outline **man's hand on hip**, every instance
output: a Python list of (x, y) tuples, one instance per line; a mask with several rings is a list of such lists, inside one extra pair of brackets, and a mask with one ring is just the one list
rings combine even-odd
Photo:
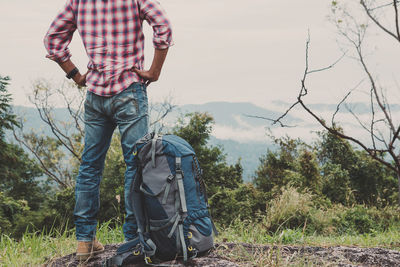
[(155, 49), (153, 60), (150, 70), (146, 71), (138, 69), (134, 67), (133, 66), (132, 71), (136, 73), (142, 78), (145, 80), (146, 85), (148, 85), (152, 82), (157, 81), (160, 75), (162, 67), (166, 57), (168, 51), (168, 47), (164, 49)]
[(142, 70), (138, 70), (140, 69), (133, 68), (132, 71), (139, 75), (139, 76), (145, 80), (145, 84), (148, 85), (152, 82), (154, 82), (158, 80), (160, 73), (157, 73), (151, 70), (146, 70), (148, 71)]
[(88, 72), (86, 72), (86, 73), (82, 75), (79, 73), (76, 75), (75, 76), (73, 79), (78, 86), (86, 86), (86, 77)]

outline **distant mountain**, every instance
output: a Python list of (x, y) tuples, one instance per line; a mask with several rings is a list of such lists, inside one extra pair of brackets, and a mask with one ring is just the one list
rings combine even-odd
[[(230, 126), (235, 128), (238, 127), (247, 126), (254, 127), (265, 126), (265, 121), (258, 118), (250, 117), (253, 116), (257, 116), (267, 118), (278, 118), (281, 114), (280, 112), (269, 110), (255, 105), (251, 103), (245, 102), (239, 102), (235, 103), (229, 102), (211, 102), (203, 104), (195, 105), (191, 104), (179, 106), (177, 110), (184, 114), (184, 113), (200, 111), (198, 112), (207, 112), (213, 115), (214, 119), (217, 124)], [(289, 114), (285, 120), (289, 123), (295, 123), (300, 121), (300, 120), (290, 115)]]
[[(176, 124), (176, 119), (188, 113), (197, 112), (207, 112), (214, 118), (215, 122), (211, 138), (209, 144), (223, 147), (228, 163), (235, 164), (240, 157), (244, 172), (244, 179), (248, 181), (253, 175), (259, 164), (259, 158), (266, 153), (268, 148), (273, 148), (270, 139), (266, 137), (266, 126), (271, 124), (263, 119), (251, 117), (249, 116), (256, 116), (268, 118), (278, 118), (282, 113), (278, 111), (266, 109), (255, 105), (251, 103), (211, 102), (197, 105), (191, 104), (179, 106), (168, 115), (166, 119), (166, 124), (172, 126)], [(295, 128), (280, 129), (276, 132), (276, 136), (287, 134), (294, 137), (298, 137), (304, 140), (310, 140), (310, 132), (321, 129), (312, 119), (296, 117), (300, 114), (293, 112), (286, 117), (285, 124), (301, 125)], [(24, 118), (25, 130), (33, 129), (42, 131), (46, 135), (52, 135), (50, 128), (45, 125), (40, 118), (36, 109), (30, 107), (14, 106), (14, 112)], [(335, 112), (337, 105), (323, 104), (313, 104), (309, 106), (317, 112)], [(362, 103), (348, 103), (349, 107), (358, 114), (362, 114), (370, 112), (368, 104)], [(68, 121), (70, 117), (66, 108), (56, 108), (53, 111), (57, 120)], [(355, 123), (345, 122), (348, 131), (361, 135), (360, 127)], [(289, 105), (283, 102), (273, 102), (275, 108)], [(396, 112), (400, 111), (400, 105), (391, 105), (391, 111)], [(348, 113), (344, 105), (340, 113)], [(8, 137), (12, 140), (12, 134)]]
[[(349, 103), (343, 103), (340, 107), (339, 113), (349, 113), (348, 109), (352, 110), (354, 112), (359, 115), (363, 114), (367, 114), (371, 113), (371, 110), (370, 103), (358, 102), (351, 102)], [(326, 111), (335, 112), (337, 108), (337, 104), (308, 104), (309, 107), (313, 110), (321, 112), (322, 111)], [(400, 111), (400, 105), (398, 104), (390, 104), (389, 107), (391, 111), (392, 112), (396, 112)], [(274, 101), (273, 103), (277, 105), (282, 106), (288, 107), (292, 104), (286, 102), (280, 101)]]
[(260, 163), (260, 157), (266, 154), (268, 149), (272, 147), (271, 145), (267, 143), (267, 139), (265, 142), (253, 142), (243, 143), (232, 140), (228, 140), (218, 139), (214, 137), (211, 137), (209, 144), (219, 146), (223, 148), (223, 151), (226, 155), (226, 159), (229, 164), (234, 164), (240, 159), (241, 164), (243, 168), (243, 179), (246, 181), (251, 181)]

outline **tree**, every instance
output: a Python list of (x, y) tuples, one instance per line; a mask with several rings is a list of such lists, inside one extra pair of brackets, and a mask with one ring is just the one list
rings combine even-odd
[[(9, 78), (0, 76), (0, 171), (0, 219), (1, 223), (0, 232), (3, 233), (18, 235), (25, 231), (26, 227), (35, 221), (40, 215), (37, 211), (42, 208), (47, 197), (44, 193), (46, 186), (39, 183), (38, 178), (43, 174), (38, 166), (21, 148), (16, 145), (7, 143), (5, 139), (5, 131), (19, 126), (16, 120), (16, 116), (12, 112), (10, 105), (12, 98), (7, 92), (7, 88)], [(25, 220), (22, 216), (29, 216), (35, 220)]]
[(255, 173), (254, 182), (257, 188), (273, 196), (280, 192), (281, 188), (290, 184), (302, 190), (307, 190), (319, 195), (321, 192), (321, 187), (322, 179), (320, 173), (320, 168), (319, 163), (317, 160), (315, 149), (299, 140), (292, 139), (288, 137), (278, 138), (273, 141), (280, 147), (275, 151), (268, 150), (266, 155), (260, 158), (260, 164)]
[(16, 120), (16, 116), (10, 112), (11, 95), (7, 92), (6, 86), (10, 84), (9, 83), (10, 78), (8, 77), (4, 77), (0, 76), (0, 142), (4, 142), (4, 138), (5, 130), (9, 128), (9, 130), (13, 128), (13, 126), (17, 126), (18, 124)]
[[(318, 157), (323, 165), (323, 174), (326, 178), (324, 181), (324, 187), (323, 191), (334, 202), (338, 201), (343, 204), (351, 204), (353, 198), (358, 204), (379, 205), (393, 204), (396, 202), (393, 198), (396, 192), (396, 180), (393, 172), (385, 166), (374, 160), (364, 151), (353, 148), (349, 141), (339, 137), (327, 131), (319, 132), (320, 141), (316, 144), (318, 153)], [(338, 131), (343, 131), (339, 128)]]
[(254, 177), (254, 183), (257, 189), (267, 194), (270, 199), (280, 194), (283, 188), (290, 186), (295, 188), (300, 192), (307, 192), (316, 197), (316, 203), (323, 203), (328, 199), (332, 203), (339, 203), (343, 205), (350, 206), (356, 203), (382, 207), (395, 203), (396, 187), (396, 181), (390, 169), (369, 157), (367, 152), (354, 149), (347, 140), (340, 138), (327, 131), (321, 131), (318, 139), (310, 144), (286, 137), (273, 140), (279, 147), (273, 151), (269, 150), (266, 154), (260, 158), (260, 163)]
[[(400, 205), (400, 123), (391, 113), (391, 106), (387, 100), (391, 98), (385, 94), (384, 86), (379, 82), (378, 75), (373, 73), (368, 63), (368, 53), (365, 39), (370, 27), (375, 26), (387, 37), (400, 44), (399, 16), (398, 12), (399, 4), (399, 0), (394, 0), (390, 2), (360, 0), (359, 5), (364, 13), (364, 21), (360, 22), (351, 10), (346, 9), (341, 1), (332, 1), (333, 21), (341, 37), (351, 48), (349, 52), (345, 53), (335, 62), (327, 67), (318, 69), (310, 69), (309, 64), (309, 59), (310, 37), (308, 37), (306, 44), (306, 58), (304, 74), (301, 80), (301, 87), (296, 102), (289, 107), (287, 111), (278, 118), (272, 120), (274, 124), (278, 123), (283, 126), (282, 120), (295, 106), (299, 105), (328, 132), (342, 139), (348, 140), (355, 144), (366, 152), (368, 156), (388, 169), (397, 176), (398, 190), (398, 202)], [(368, 84), (370, 100), (370, 118), (368, 122), (363, 122), (351, 108), (348, 108), (356, 120), (369, 136), (369, 143), (363, 140), (358, 136), (347, 133), (339, 128), (336, 120), (336, 116), (342, 105), (353, 92), (357, 88), (363, 83), (361, 82), (353, 89), (348, 92), (338, 104), (336, 111), (329, 120), (323, 118), (319, 115), (307, 104), (304, 101), (309, 91), (308, 80), (309, 76), (314, 75), (332, 68), (346, 55), (357, 60)], [(385, 16), (390, 16), (389, 25), (385, 24), (389, 20), (384, 20)]]

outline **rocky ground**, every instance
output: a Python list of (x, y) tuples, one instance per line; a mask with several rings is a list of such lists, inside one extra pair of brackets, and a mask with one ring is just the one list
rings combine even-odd
[[(227, 243), (216, 244), (216, 248), (206, 256), (196, 258), (187, 263), (187, 266), (199, 266), (210, 267), (219, 266), (223, 267), (244, 266), (295, 266), (299, 265), (326, 266), (344, 266), (348, 267), (353, 266), (400, 266), (400, 252), (381, 248), (369, 248), (347, 247), (322, 247), (300, 246), (266, 246), (259, 245)], [(44, 265), (49, 267), (62, 266), (100, 266), (105, 259), (111, 257), (119, 245), (113, 244), (105, 246), (105, 251), (88, 261), (80, 265), (75, 259), (75, 255), (71, 254), (54, 260)], [(184, 266), (181, 260), (164, 263), (173, 266)], [(135, 267), (144, 266), (143, 264), (128, 265), (127, 267)]]

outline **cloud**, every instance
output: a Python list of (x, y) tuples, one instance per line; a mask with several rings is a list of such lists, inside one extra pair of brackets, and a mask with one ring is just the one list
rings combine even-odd
[(266, 135), (266, 131), (265, 127), (243, 128), (236, 128), (224, 125), (216, 124), (213, 128), (212, 135), (219, 139), (226, 140), (232, 140), (237, 141), (242, 143), (246, 143), (254, 141), (254, 142), (258, 142), (262, 141), (263, 142), (267, 139)]

